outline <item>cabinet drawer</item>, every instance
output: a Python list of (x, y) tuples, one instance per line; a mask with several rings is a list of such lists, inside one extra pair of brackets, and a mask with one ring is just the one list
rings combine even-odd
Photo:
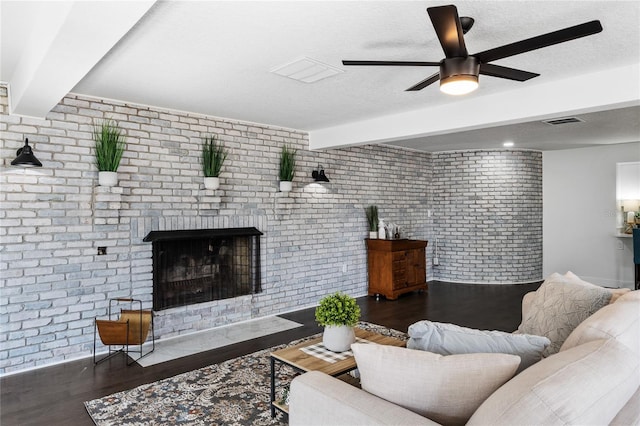
[(392, 255), (392, 261), (397, 262), (395, 261), (405, 260), (407, 252), (403, 251), (398, 251), (400, 252), (393, 252)]

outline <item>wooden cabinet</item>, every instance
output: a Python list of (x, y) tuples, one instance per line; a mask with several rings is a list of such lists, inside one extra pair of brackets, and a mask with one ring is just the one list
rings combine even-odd
[(428, 241), (402, 239), (396, 240), (366, 239), (368, 254), (368, 272), (369, 278), (368, 295), (383, 295), (388, 299), (394, 300), (401, 294), (417, 290), (427, 289), (426, 278), (426, 270), (425, 251)]

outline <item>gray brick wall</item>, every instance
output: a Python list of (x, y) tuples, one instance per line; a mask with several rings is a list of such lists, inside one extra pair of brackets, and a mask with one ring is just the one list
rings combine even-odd
[[(65, 97), (44, 120), (8, 115), (6, 87), (0, 86), (0, 151), (2, 166), (0, 177), (0, 374), (91, 355), (94, 317), (105, 315), (109, 298), (131, 296), (143, 299), (145, 307), (151, 307), (151, 244), (141, 242), (148, 231), (251, 226), (261, 229), (262, 293), (158, 312), (156, 337), (162, 338), (314, 305), (324, 295), (339, 290), (358, 296), (366, 293), (366, 254), (363, 239), (368, 235), (363, 207), (377, 203), (382, 217), (407, 229), (407, 237), (430, 239), (431, 219), (427, 217), (431, 171), (431, 155), (382, 146), (365, 146), (319, 152), (309, 151), (306, 132), (70, 95)], [(111, 189), (98, 187), (93, 154), (92, 128), (97, 123), (110, 117), (124, 129), (128, 146), (119, 170), (119, 186)], [(204, 190), (200, 162), (200, 146), (203, 135), (215, 133), (230, 151), (222, 173), (220, 191)], [(299, 149), (294, 189), (289, 195), (278, 192), (277, 173), (280, 148), (285, 142)], [(27, 137), (43, 167), (36, 169), (13, 168), (9, 164)], [(321, 185), (312, 183), (311, 171), (321, 163), (331, 182)], [(107, 255), (97, 256), (97, 247), (107, 247)]]
[(440, 265), (433, 268), (435, 275), (439, 280), (457, 282), (505, 283), (536, 281), (542, 278), (542, 156), (540, 152), (528, 151), (496, 150), (492, 151), (447, 152), (433, 154), (433, 169), (432, 191), (434, 214), (434, 238), (438, 239)]

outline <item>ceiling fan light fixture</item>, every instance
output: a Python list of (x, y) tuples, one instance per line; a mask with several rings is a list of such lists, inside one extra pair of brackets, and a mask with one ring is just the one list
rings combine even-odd
[(444, 93), (452, 95), (464, 95), (470, 93), (478, 88), (478, 77), (480, 69), (479, 61), (473, 56), (463, 57), (446, 58), (440, 62), (440, 90)]
[(440, 90), (444, 93), (451, 95), (464, 95), (472, 92), (478, 88), (478, 77), (473, 75), (454, 75), (440, 80)]

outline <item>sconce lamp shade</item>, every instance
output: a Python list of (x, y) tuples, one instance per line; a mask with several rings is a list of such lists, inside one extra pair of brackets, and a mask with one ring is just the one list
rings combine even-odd
[(25, 146), (17, 150), (17, 158), (11, 162), (11, 165), (25, 167), (42, 167), (42, 163), (37, 159), (33, 153), (31, 148), (28, 143), (28, 137), (25, 140)]
[(312, 176), (316, 182), (329, 182), (329, 180), (325, 174), (325, 173), (324, 169), (320, 168), (323, 167), (319, 165), (317, 170), (312, 171)]

